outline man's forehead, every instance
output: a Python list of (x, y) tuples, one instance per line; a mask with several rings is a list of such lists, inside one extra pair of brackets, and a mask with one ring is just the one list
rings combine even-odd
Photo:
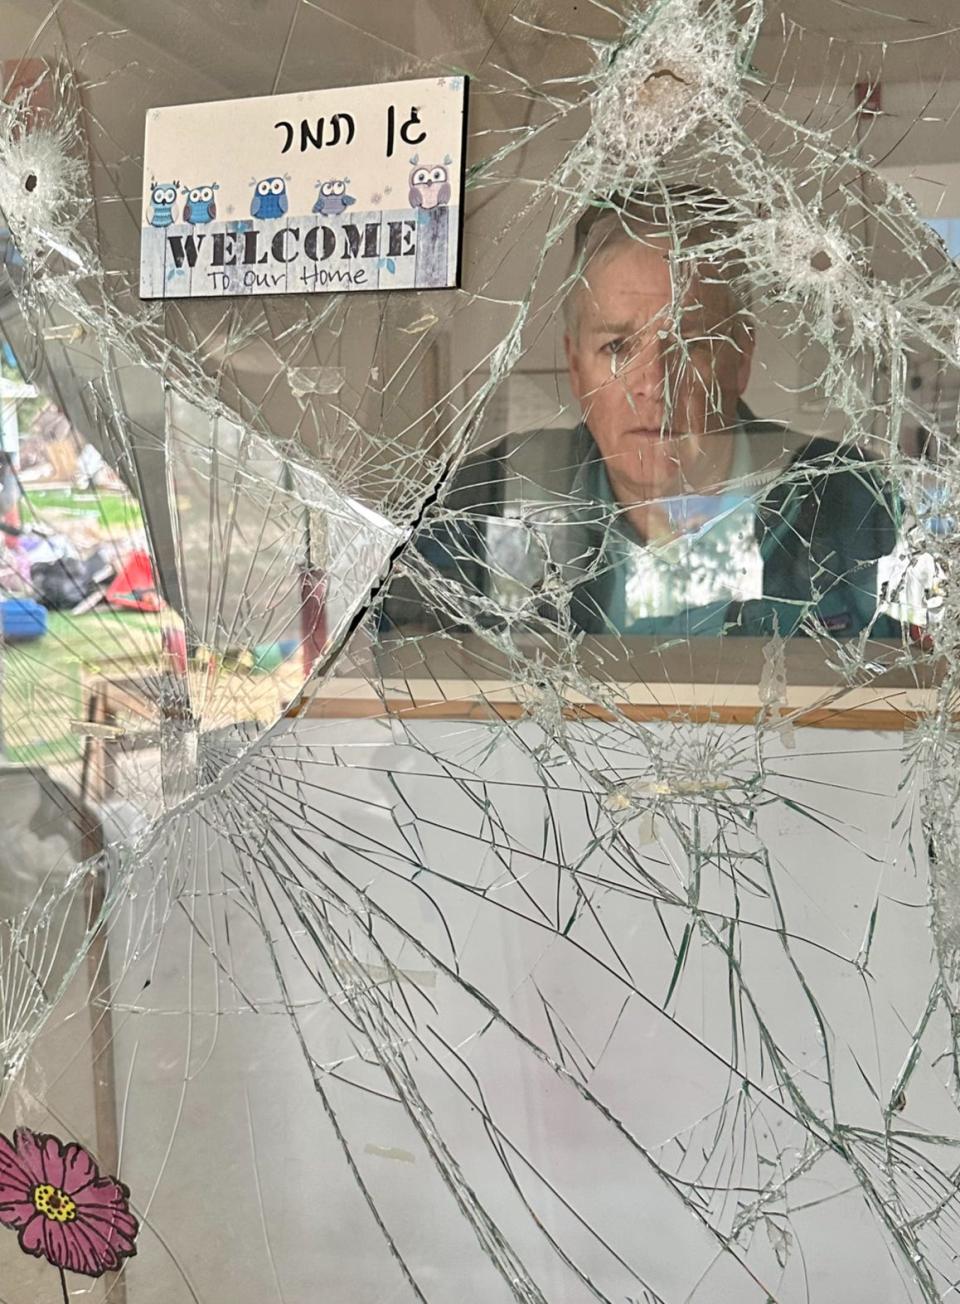
[(614, 321), (634, 325), (660, 317), (669, 317), (674, 306), (692, 315), (699, 311), (706, 318), (724, 318), (730, 314), (732, 293), (729, 286), (689, 262), (672, 259), (669, 245), (665, 242), (657, 248), (645, 245), (625, 246), (585, 271), (585, 285), (581, 286), (581, 321), (589, 329), (605, 329)]

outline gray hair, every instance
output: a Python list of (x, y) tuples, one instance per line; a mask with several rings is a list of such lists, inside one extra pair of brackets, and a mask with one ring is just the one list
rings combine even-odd
[(574, 340), (578, 337), (583, 293), (587, 286), (587, 269), (600, 267), (624, 248), (669, 237), (677, 250), (704, 250), (704, 256), (696, 261), (712, 268), (714, 279), (725, 281), (730, 289), (736, 318), (750, 319), (750, 297), (746, 285), (743, 254), (727, 246), (718, 254), (717, 244), (729, 245), (730, 215), (723, 200), (712, 192), (697, 191), (693, 203), (686, 194), (674, 195), (662, 193), (654, 198), (632, 196), (623, 200), (614, 196), (607, 204), (589, 209), (576, 224), (574, 253), (566, 284), (563, 313), (567, 329)]

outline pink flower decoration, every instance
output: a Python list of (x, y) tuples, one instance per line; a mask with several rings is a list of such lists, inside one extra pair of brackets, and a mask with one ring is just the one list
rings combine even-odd
[(138, 1223), (128, 1206), (129, 1188), (112, 1177), (102, 1177), (91, 1154), (75, 1142), (64, 1144), (56, 1138), (18, 1127), (12, 1143), (0, 1134), (0, 1223), (18, 1231), (20, 1247), (31, 1256), (44, 1257), (55, 1267), (94, 1277), (118, 1268), (124, 1258), (134, 1255)]

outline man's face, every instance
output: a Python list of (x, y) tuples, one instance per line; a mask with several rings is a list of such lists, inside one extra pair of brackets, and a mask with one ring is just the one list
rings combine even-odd
[(749, 331), (734, 319), (731, 293), (725, 284), (701, 280), (694, 274), (689, 285), (678, 287), (676, 309), (665, 240), (624, 244), (586, 270), (587, 284), (574, 291), (580, 295), (579, 329), (575, 340), (568, 334), (565, 341), (572, 388), (605, 463), (612, 487), (620, 503), (641, 502), (678, 493), (690, 487), (707, 492), (720, 445), (707, 446), (709, 438), (732, 430), (736, 422), (736, 404), (748, 381), (752, 348)]

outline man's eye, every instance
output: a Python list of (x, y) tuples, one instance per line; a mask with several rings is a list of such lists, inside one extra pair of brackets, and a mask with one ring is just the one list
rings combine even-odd
[(626, 341), (622, 339), (614, 339), (604, 344), (601, 348), (601, 352), (611, 355), (615, 355), (621, 352), (626, 346)]

